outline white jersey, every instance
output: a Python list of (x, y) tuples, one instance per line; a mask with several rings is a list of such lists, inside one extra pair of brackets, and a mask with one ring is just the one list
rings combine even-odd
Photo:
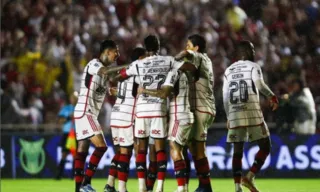
[(223, 91), (223, 96), (224, 104), (227, 115), (229, 122), (229, 128), (234, 128), (261, 125), (264, 121), (263, 113), (262, 113), (259, 100), (259, 91), (256, 85), (259, 80), (263, 80), (261, 69), (259, 65), (253, 62), (245, 60), (247, 61), (239, 61), (234, 63), (226, 69), (224, 76)]
[(174, 88), (174, 93), (172, 97), (170, 100), (169, 113), (170, 111), (170, 120), (183, 120), (191, 122), (193, 122), (193, 114), (190, 109), (189, 96), (189, 84), (188, 79), (185, 73), (175, 69), (170, 71), (163, 86), (169, 86)]
[(118, 82), (117, 88), (118, 88), (117, 98), (115, 104), (112, 109), (111, 118), (111, 127), (123, 128), (132, 126), (133, 121), (134, 117), (134, 114), (136, 99), (138, 85), (135, 81), (136, 76), (133, 76), (121, 82)]
[(197, 70), (196, 75), (192, 81), (194, 82), (190, 85), (190, 94), (191, 92), (190, 99), (191, 107), (192, 111), (203, 113), (208, 113), (214, 116), (215, 116), (216, 110), (215, 105), (215, 101), (213, 89), (214, 85), (214, 76), (212, 67), (212, 63), (209, 57), (205, 54), (196, 52), (189, 51), (187, 51), (193, 55), (193, 58), (192, 63), (196, 65)]
[[(160, 89), (166, 78), (171, 68), (179, 68), (184, 62), (177, 62), (174, 57), (168, 56), (163, 56), (156, 55), (150, 56), (145, 58), (141, 60), (138, 60), (134, 62), (127, 68), (126, 73), (127, 76), (131, 76), (135, 75), (138, 76), (142, 86), (146, 89)], [(139, 96), (136, 106), (136, 116), (140, 118), (166, 117), (167, 112), (167, 100), (156, 97), (151, 96), (144, 94)]]
[(98, 75), (97, 74), (99, 70), (104, 65), (97, 59), (92, 59), (86, 66), (83, 73), (81, 83), (80, 91), (77, 104), (75, 107), (74, 117), (77, 118), (81, 118), (86, 114), (93, 115), (97, 117), (99, 114), (100, 110), (105, 98), (105, 96), (107, 92), (107, 84), (108, 86), (107, 78), (103, 78)]

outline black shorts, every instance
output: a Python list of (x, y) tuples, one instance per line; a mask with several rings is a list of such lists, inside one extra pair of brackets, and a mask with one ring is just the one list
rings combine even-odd
[(69, 133), (63, 133), (62, 138), (61, 136), (60, 146), (62, 147), (62, 151), (65, 152), (69, 152), (69, 148), (68, 150), (66, 147), (67, 140)]

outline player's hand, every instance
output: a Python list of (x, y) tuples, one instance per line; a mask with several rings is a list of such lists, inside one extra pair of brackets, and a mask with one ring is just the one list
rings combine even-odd
[(272, 98), (271, 96), (269, 100), (270, 106), (272, 109), (272, 111), (274, 111), (278, 108), (279, 104), (278, 98), (276, 96), (272, 96)]
[(185, 50), (182, 51), (178, 54), (175, 56), (175, 59), (179, 61), (180, 60), (187, 56), (188, 54), (189, 53)]
[(109, 90), (109, 94), (113, 96), (116, 96), (118, 91), (117, 92), (117, 87), (111, 87)]
[(139, 85), (138, 92), (139, 96), (141, 94), (143, 94), (144, 88), (140, 86)]
[(231, 128), (230, 127), (230, 122), (231, 121), (227, 120), (227, 129)]

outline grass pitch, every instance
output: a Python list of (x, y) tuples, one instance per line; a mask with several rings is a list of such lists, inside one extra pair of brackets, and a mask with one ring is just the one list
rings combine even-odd
[[(74, 182), (70, 179), (66, 179), (58, 181), (51, 179), (1, 179), (1, 192), (74, 192)], [(259, 188), (261, 192), (320, 192), (320, 179), (261, 179), (257, 178), (256, 183)], [(212, 179), (211, 182), (215, 192), (234, 192), (233, 178), (229, 179)], [(106, 184), (106, 179), (93, 179), (92, 183), (94, 188), (99, 192), (102, 192), (105, 184)], [(173, 192), (176, 188), (176, 181), (173, 179), (167, 179), (165, 182), (164, 192)], [(128, 192), (138, 192), (138, 184), (137, 179), (130, 178), (128, 182)], [(189, 188), (190, 192), (193, 192), (197, 186), (197, 180), (193, 179), (194, 180), (190, 180), (190, 186)], [(245, 192), (247, 192), (250, 190), (244, 189)]]

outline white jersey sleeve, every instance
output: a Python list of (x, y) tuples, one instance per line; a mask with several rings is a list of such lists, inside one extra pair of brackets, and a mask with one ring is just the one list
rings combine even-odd
[(174, 87), (174, 86), (178, 79), (178, 71), (176, 70), (171, 70), (168, 74), (164, 83), (162, 86), (167, 86)]
[(274, 94), (270, 89), (265, 83), (263, 77), (263, 75), (261, 69), (259, 65), (255, 64), (252, 69), (252, 79), (254, 83), (257, 88), (264, 96), (269, 97), (273, 96)]
[(97, 75), (99, 70), (104, 66), (102, 65), (97, 62), (90, 62), (88, 65), (88, 73), (91, 75)]
[(137, 65), (137, 61), (136, 61), (132, 63), (127, 67), (126, 71), (126, 75), (128, 76), (131, 76), (138, 75)]

